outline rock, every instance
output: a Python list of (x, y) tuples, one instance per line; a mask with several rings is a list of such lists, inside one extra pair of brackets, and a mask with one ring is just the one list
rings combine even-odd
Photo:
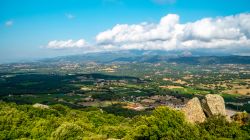
[(212, 94), (208, 94), (204, 97), (206, 98), (202, 100), (202, 106), (205, 113), (208, 117), (210, 117), (214, 115), (221, 115), (226, 116), (227, 114), (226, 115), (225, 103), (223, 97), (222, 97), (219, 95)]
[(196, 97), (188, 101), (184, 108), (182, 108), (182, 110), (184, 113), (187, 120), (188, 121), (192, 123), (198, 122), (201, 123), (199, 122), (204, 122), (206, 118), (205, 114), (204, 113), (200, 102), (198, 98)]
[(49, 109), (49, 106), (48, 105), (44, 105), (39, 103), (37, 103), (33, 105), (34, 108), (47, 109)]
[(233, 120), (237, 123), (241, 125), (243, 125), (247, 124), (248, 120), (249, 120), (248, 115), (248, 113), (246, 112), (239, 112), (235, 113), (232, 117), (232, 121)]
[(192, 123), (197, 122), (204, 122), (206, 119), (206, 117), (210, 117), (216, 115), (221, 115), (226, 117), (227, 121), (231, 121), (230, 117), (228, 116), (227, 115), (225, 107), (225, 103), (223, 97), (222, 97), (219, 95), (211, 94), (207, 94), (205, 97), (205, 99), (202, 99), (201, 104), (198, 98), (196, 97), (188, 101), (188, 102), (184, 108), (182, 109), (188, 121)]

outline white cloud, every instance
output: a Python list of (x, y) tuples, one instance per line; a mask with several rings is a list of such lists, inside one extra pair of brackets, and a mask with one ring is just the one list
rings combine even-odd
[(202, 48), (215, 49), (226, 49), (235, 50), (245, 48), (250, 48), (250, 13), (243, 13), (236, 15), (223, 17), (211, 18), (205, 18), (192, 22), (181, 24), (179, 21), (179, 16), (175, 14), (169, 14), (161, 18), (160, 22), (156, 24), (152, 23), (143, 23), (130, 25), (126, 24), (118, 24), (111, 29), (105, 31), (100, 33), (96, 37), (96, 41), (99, 46), (110, 46), (106, 48), (115, 49), (132, 49), (155, 50), (186, 50)]
[(76, 41), (69, 39), (71, 40), (55, 40), (48, 42), (47, 46), (46, 47), (46, 48), (55, 49), (62, 49), (77, 48), (81, 48), (88, 47), (88, 46), (87, 42), (83, 39), (77, 40)]
[(7, 26), (8, 27), (13, 25), (14, 23), (14, 21), (10, 20), (5, 22), (5, 26)]
[(69, 13), (66, 13), (65, 15), (68, 19), (72, 19), (76, 17), (75, 16)]

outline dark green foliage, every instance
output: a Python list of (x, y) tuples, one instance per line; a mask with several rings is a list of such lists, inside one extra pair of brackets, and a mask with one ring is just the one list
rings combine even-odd
[(146, 115), (151, 113), (148, 111), (138, 111), (125, 108), (124, 108), (122, 104), (113, 104), (113, 105), (105, 107), (102, 109), (108, 113), (110, 113), (118, 116), (129, 117), (131, 118), (137, 115)]
[(235, 105), (231, 104), (227, 104), (227, 107), (240, 111), (245, 111), (250, 112), (250, 104), (245, 104), (242, 106)]
[(249, 137), (249, 133), (248, 135), (247, 132), (240, 129), (240, 125), (235, 122), (228, 122), (224, 116), (214, 116), (212, 117), (207, 119), (205, 123), (200, 124), (201, 129), (202, 129), (206, 130), (209, 134), (215, 138), (224, 138), (241, 139), (247, 139), (245, 138)]
[(0, 102), (0, 139), (19, 139), (23, 138), (34, 139), (53, 139), (64, 140), (69, 139), (73, 140), (82, 139), (106, 139), (111, 138), (126, 139), (151, 140), (166, 139), (170, 140), (181, 139), (221, 139), (225, 138), (234, 139), (250, 139), (250, 121), (245, 125), (240, 126), (240, 125), (234, 122), (228, 123), (224, 117), (218, 116), (213, 117), (201, 124), (191, 124), (186, 122), (182, 113), (165, 107), (160, 107), (154, 110), (151, 115), (138, 115), (132, 118), (127, 118), (106, 113), (105, 111), (99, 110), (97, 108), (83, 111), (69, 108), (62, 105), (54, 105), (47, 109), (35, 108), (29, 105), (18, 105), (10, 103)]
[(148, 117), (144, 116), (137, 118), (138, 120), (136, 124), (135, 122), (134, 129), (134, 130), (129, 137), (131, 137), (131, 139), (137, 139), (139, 140), (144, 139), (148, 140), (155, 139), (155, 140), (162, 139), (188, 139), (186, 138), (192, 139), (196, 139), (200, 138), (199, 134), (199, 130), (194, 126), (185, 122), (183, 114), (180, 112), (175, 111), (165, 107), (159, 107), (154, 111), (152, 115)]
[[(29, 105), (19, 105), (0, 102), (0, 139), (14, 139), (21, 138), (44, 139), (52, 138), (55, 139), (82, 139), (82, 137), (100, 136), (107, 137), (106, 133), (112, 128), (114, 129), (119, 126), (127, 126), (126, 118), (121, 117), (116, 117), (116, 116), (99, 111), (92, 111), (84, 112), (86, 111), (73, 110), (61, 105), (55, 105), (50, 107), (50, 109), (45, 109), (35, 108)], [(126, 133), (125, 127), (117, 130), (117, 134), (115, 133), (108, 136), (115, 137), (124, 137)]]
[[(244, 125), (243, 124), (242, 129), (248, 133), (249, 134), (250, 134), (250, 120), (247, 125)], [(250, 137), (250, 136), (249, 136), (249, 137)]]
[(79, 77), (84, 77), (88, 80), (82, 81), (78, 79), (78, 80), (75, 84), (93, 85), (95, 80), (99, 79), (112, 80), (123, 80), (125, 79), (129, 81), (140, 81), (139, 79), (135, 77), (123, 76), (116, 76), (100, 74), (82, 74), (74, 75), (52, 74), (32, 74), (27, 73), (23, 74), (13, 74), (13, 77), (6, 78), (4, 81), (0, 82), (0, 96), (2, 96), (10, 94), (17, 95), (34, 93), (38, 94), (53, 93), (61, 94), (62, 93), (67, 93), (69, 92), (80, 89), (76, 87), (71, 85), (72, 84), (72, 80), (76, 80), (78, 76)]

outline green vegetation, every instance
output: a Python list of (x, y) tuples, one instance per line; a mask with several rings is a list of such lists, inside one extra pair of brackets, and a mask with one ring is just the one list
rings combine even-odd
[(139, 115), (132, 118), (127, 118), (106, 113), (107, 112), (97, 109), (91, 109), (83, 111), (72, 109), (62, 105), (53, 105), (48, 109), (35, 108), (29, 105), (18, 105), (11, 103), (0, 102), (0, 139), (19, 139), (23, 138), (34, 139), (70, 139), (74, 140), (79, 139), (105, 139), (110, 138), (139, 139), (148, 139), (152, 140), (163, 139), (220, 139), (224, 138), (233, 139), (250, 139), (250, 122), (243, 125), (234, 122), (228, 123), (223, 116), (215, 116), (209, 119), (205, 122), (201, 124), (191, 124), (186, 122), (182, 113), (165, 107), (159, 107), (149, 115)]
[[(35, 139), (99, 139), (116, 138), (145, 140), (154, 139), (243, 139), (249, 139), (250, 125), (248, 118), (250, 110), (250, 67), (249, 62), (245, 63), (250, 57), (240, 63), (230, 63), (243, 59), (237, 56), (235, 59), (206, 57), (170, 59), (166, 57), (140, 57), (131, 59), (127, 58), (118, 58), (113, 62), (114, 58), (110, 57), (108, 62), (103, 62), (103, 56), (97, 60), (93, 57), (83, 57), (76, 61), (72, 58), (41, 61), (34, 63), (24, 63), (0, 64), (0, 100), (4, 101), (0, 103), (0, 139), (18, 139), (22, 138)], [(246, 111), (246, 114), (233, 116), (234, 121), (230, 123), (225, 120), (222, 116), (215, 116), (200, 124), (191, 124), (186, 122), (182, 113), (168, 108), (182, 108), (185, 103), (190, 99), (194, 97), (202, 98), (207, 94), (218, 94), (223, 96), (227, 109), (231, 109), (234, 111)], [(50, 109), (41, 109), (30, 106), (36, 103), (42, 103), (50, 106)], [(88, 61), (82, 61), (85, 59), (91, 59)]]
[[(184, 63), (164, 62), (141, 62), (123, 63), (118, 62), (114, 63), (76, 62), (71, 62), (65, 61), (29, 63), (5, 64), (0, 66), (0, 99), (7, 102), (14, 102), (20, 104), (29, 104), (40, 103), (52, 105), (53, 104), (61, 104), (76, 108), (86, 107), (90, 106), (101, 107), (106, 106), (106, 104), (97, 104), (101, 101), (116, 102), (120, 103), (127, 102), (141, 103), (142, 99), (149, 99), (153, 96), (158, 95), (164, 96), (169, 95), (181, 99), (182, 103), (173, 100), (163, 101), (158, 101), (150, 105), (154, 107), (161, 105), (171, 104), (176, 105), (184, 104), (184, 101), (195, 96), (200, 97), (210, 93), (223, 95), (226, 103), (226, 107), (239, 111), (245, 111), (250, 112), (250, 95), (250, 64), (216, 64), (200, 65), (199, 62), (210, 62), (210, 59), (204, 58), (191, 58), (197, 60), (197, 64)], [(91, 97), (94, 100), (86, 100)], [(218, 58), (213, 58), (213, 60)]]

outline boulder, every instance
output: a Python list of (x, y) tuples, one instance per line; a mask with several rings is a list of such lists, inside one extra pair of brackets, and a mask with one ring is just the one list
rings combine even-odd
[(184, 108), (182, 108), (182, 110), (184, 113), (187, 120), (188, 121), (192, 123), (198, 122), (201, 123), (199, 122), (204, 122), (206, 119), (206, 117), (204, 113), (200, 102), (198, 98), (196, 97), (188, 101)]
[(47, 109), (49, 109), (49, 106), (48, 105), (44, 105), (39, 103), (37, 103), (33, 105), (34, 108)]
[(223, 97), (222, 97), (219, 95), (212, 94), (208, 94), (204, 97), (206, 98), (202, 100), (202, 106), (204, 111), (208, 118), (209, 117), (210, 117), (214, 115), (221, 115), (226, 116), (227, 114), (226, 115), (225, 103)]

